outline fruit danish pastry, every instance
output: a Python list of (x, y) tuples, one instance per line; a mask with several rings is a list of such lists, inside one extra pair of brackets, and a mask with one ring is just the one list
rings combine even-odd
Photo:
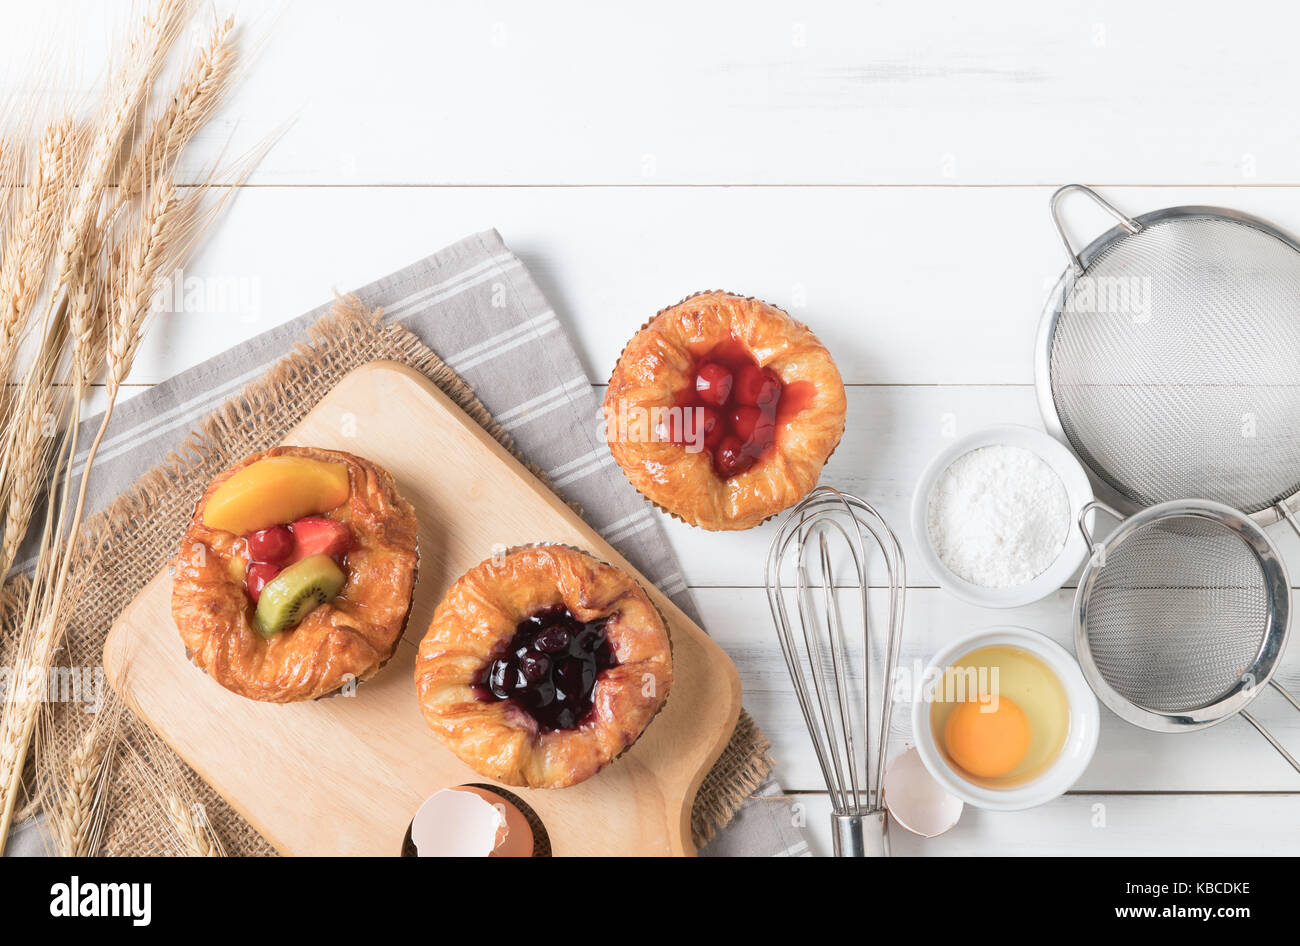
[(815, 486), (823, 467), (841, 439), (845, 423), (846, 399), (841, 377), (826, 348), (809, 329), (778, 309), (755, 299), (714, 292), (694, 296), (659, 313), (629, 341), (612, 374), (604, 402), (606, 433), (613, 456), (638, 492), (660, 507), (690, 524), (709, 530), (749, 529), (797, 502)]
[(315, 699), (374, 674), (392, 655), (403, 633), (411, 603), (417, 568), (417, 524), (413, 508), (399, 495), (392, 476), (373, 462), (345, 452), (284, 446), (253, 455), (218, 476), (200, 499), (173, 563), (172, 614), (193, 662), (229, 690), (248, 698), (272, 703)]
[(620, 570), (566, 546), (543, 545), (516, 549), (474, 567), (455, 583), (439, 606), (418, 652), (415, 675), (418, 699), (428, 725), (463, 762), (482, 774), (507, 784), (543, 788), (568, 787), (591, 777), (634, 743), (663, 705), (673, 681), (673, 666), (668, 631), (660, 614), (638, 583)]

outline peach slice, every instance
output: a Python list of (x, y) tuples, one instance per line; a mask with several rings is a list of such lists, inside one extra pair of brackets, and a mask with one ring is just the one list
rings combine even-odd
[(204, 510), (203, 521), (208, 527), (242, 535), (307, 516), (325, 513), (347, 502), (350, 492), (348, 470), (345, 464), (294, 456), (275, 456), (261, 459), (239, 470), (213, 492)]

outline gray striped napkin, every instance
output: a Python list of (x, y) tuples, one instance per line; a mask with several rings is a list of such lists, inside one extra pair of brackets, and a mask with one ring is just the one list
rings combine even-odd
[[(444, 359), (472, 388), (494, 417), (507, 429), (525, 458), (548, 474), (557, 491), (584, 510), (587, 520), (646, 576), (693, 618), (699, 616), (654, 509), (632, 489), (614, 462), (599, 428), (600, 407), (592, 386), (554, 312), (519, 259), (508, 250), (495, 230), (472, 236), (355, 292), (362, 302), (404, 325)], [(200, 419), (290, 351), (333, 303), (327, 303), (151, 388), (117, 408), (95, 465), (87, 502), (91, 513), (100, 511), (179, 445)], [(806, 842), (774, 784), (765, 785), (703, 853), (711, 855), (786, 855), (807, 852)], [(86, 420), (82, 443), (89, 443), (100, 418)]]

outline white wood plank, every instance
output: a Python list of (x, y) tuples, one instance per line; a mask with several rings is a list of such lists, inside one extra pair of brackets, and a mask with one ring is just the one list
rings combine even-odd
[[(141, 352), (133, 381), (157, 381), (328, 299), (333, 289), (346, 290), (393, 271), (471, 232), (495, 226), (528, 266), (567, 326), (592, 381), (604, 382), (631, 333), (658, 310), (695, 291), (721, 287), (766, 298), (809, 322), (831, 348), (847, 381), (879, 383), (1027, 382), (1034, 320), (1046, 291), (1043, 280), (1064, 265), (1045, 213), (1048, 190), (889, 190), (676, 188), (256, 189), (245, 189), (184, 275), (234, 304), (183, 312), (160, 322)], [(1008, 252), (1021, 262), (1008, 267)]]
[[(496, 227), (533, 273), (563, 320), (593, 383), (604, 383), (629, 336), (653, 313), (694, 291), (721, 287), (765, 298), (810, 324), (829, 346), (847, 382), (879, 384), (1031, 384), (1032, 343), (1043, 301), (1065, 264), (1046, 210), (1050, 188), (339, 188), (249, 188), (242, 192), (185, 273), (203, 291), (185, 311), (160, 319), (141, 353), (132, 380), (149, 384), (328, 300), (332, 291), (361, 286), (474, 231)], [(1104, 193), (1132, 214), (1173, 204), (1208, 203), (1238, 207), (1300, 232), (1300, 188), (1110, 188)], [(1066, 215), (1081, 240), (1104, 230), (1101, 214), (1085, 201), (1067, 205)]]
[[(1300, 777), (1244, 720), (1234, 719), (1203, 731), (1172, 735), (1151, 733), (1124, 723), (1102, 706), (1100, 742), (1093, 762), (1074, 789), (1093, 792), (1132, 791), (1300, 791)], [(695, 590), (705, 629), (726, 649), (741, 671), (744, 705), (772, 740), (777, 776), (788, 791), (825, 789), (779, 648), (765, 594), (761, 589), (710, 589)], [(900, 668), (916, 677), (930, 656), (943, 645), (974, 630), (1008, 624), (1040, 631), (1072, 651), (1070, 591), (1032, 605), (999, 613), (965, 604), (937, 590), (917, 589), (909, 592)], [(1250, 709), (1292, 752), (1300, 751), (1300, 715), (1273, 691), (1264, 692)], [(897, 706), (893, 721), (890, 757), (911, 746), (910, 702)], [(1294, 691), (1300, 687), (1300, 648), (1292, 647), (1285, 656), (1277, 679)], [(884, 627), (883, 596), (876, 597), (878, 627)]]
[[(1300, 828), (1295, 817), (1300, 795), (1126, 795), (1070, 794), (1036, 809), (1018, 812), (992, 812), (966, 807), (956, 828), (935, 839), (922, 839), (891, 823), (892, 852), (897, 856), (1293, 856), (1300, 847)], [(830, 804), (826, 794), (796, 795), (786, 803), (802, 806), (789, 812), (806, 820), (813, 855), (828, 856), (832, 853), (829, 818)]]
[[(1051, 7), (1024, 0), (942, 8), (896, 0), (868, 5), (816, 0), (708, 4), (668, 0), (639, 11), (588, 2), (554, 6), (511, 0), (425, 4), (397, 0), (289, 2), (255, 68), (190, 165), (200, 169), (230, 136), (239, 150), (295, 114), (297, 123), (254, 178), (259, 183), (403, 184), (422, 183), (919, 183), (924, 184), (1051, 183), (1079, 176), (1120, 183), (1295, 183), (1300, 131), (1290, 120), (1296, 11), (1290, 4), (1247, 2), (1226, 11), (1210, 0), (1181, 3), (1175, 17), (1162, 5), (1077, 3)], [(0, 63), (80, 42), (75, 89), (98, 75), (112, 24), (132, 5), (116, 0), (103, 12), (95, 0), (42, 4), (6, 0)], [(266, 7), (221, 0), (215, 6), (250, 17)]]

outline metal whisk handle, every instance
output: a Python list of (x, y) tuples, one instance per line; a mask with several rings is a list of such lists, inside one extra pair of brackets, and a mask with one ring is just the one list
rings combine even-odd
[(835, 857), (864, 857), (889, 856), (888, 822), (886, 812), (881, 810), (867, 813), (832, 814), (833, 842), (833, 852)]

